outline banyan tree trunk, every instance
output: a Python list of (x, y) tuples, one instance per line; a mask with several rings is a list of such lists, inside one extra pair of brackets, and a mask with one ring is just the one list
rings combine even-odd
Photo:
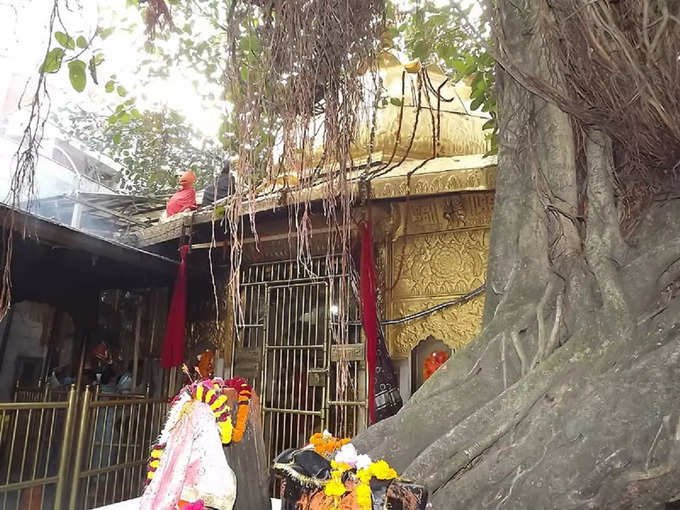
[[(627, 144), (614, 138), (607, 125), (585, 122), (536, 86), (538, 78), (568, 97), (569, 74), (549, 43), (558, 5), (571, 4), (577, 17), (593, 8), (619, 15), (613, 9), (635, 9), (640, 1), (594, 2), (585, 1), (497, 0), (498, 96), (501, 134), (484, 326), (480, 336), (433, 375), (395, 417), (377, 424), (353, 440), (359, 450), (389, 461), (403, 475), (429, 487), (433, 509), (516, 508), (627, 508), (656, 509), (680, 498), (680, 204), (678, 197), (649, 202), (633, 233), (624, 238), (619, 224), (622, 216), (617, 165)], [(600, 36), (613, 38), (631, 28), (623, 25)], [(620, 109), (633, 108), (641, 96), (634, 93)], [(598, 51), (595, 38), (583, 59)], [(664, 103), (660, 107), (670, 111), (678, 105)], [(660, 28), (647, 19), (645, 29)], [(668, 65), (677, 65), (677, 52)], [(619, 75), (606, 76), (614, 83)]]

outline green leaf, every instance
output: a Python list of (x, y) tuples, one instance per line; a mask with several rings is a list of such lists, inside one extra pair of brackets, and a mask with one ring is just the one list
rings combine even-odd
[(468, 56), (466, 60), (466, 64), (465, 73), (467, 75), (471, 75), (479, 70), (478, 69), (477, 63), (473, 57), (472, 56)]
[(421, 60), (427, 60), (430, 52), (430, 46), (426, 43), (424, 39), (419, 39), (416, 43), (413, 48), (413, 53), (415, 57)]
[(400, 107), (402, 106), (402, 102), (400, 98), (392, 97), (390, 99), (390, 103), (395, 106)]
[(483, 99), (482, 97), (478, 97), (471, 103), (470, 108), (473, 111), (477, 110), (481, 105), (483, 101)]
[(117, 90), (117, 92), (120, 97), (124, 97), (127, 95), (127, 91), (126, 90), (123, 86), (119, 85), (116, 90)]
[(484, 158), (498, 154), (498, 146), (496, 145), (492, 145), (489, 151), (486, 152), (483, 156)]
[(69, 36), (63, 32), (57, 31), (59, 32), (55, 32), (55, 38), (59, 44), (63, 47), (67, 49), (75, 49), (75, 43), (73, 39)]
[(399, 30), (395, 27), (389, 27), (387, 31), (387, 35), (392, 38), (395, 38), (399, 36)]
[(121, 143), (122, 137), (120, 133), (116, 133), (113, 137), (113, 143), (117, 145)]
[(390, 2), (389, 1), (385, 3), (385, 14), (387, 19), (390, 19), (394, 17), (395, 13), (394, 5)]
[(120, 113), (118, 120), (119, 122), (123, 124), (127, 124), (129, 123), (131, 119), (131, 115), (129, 113), (125, 112), (121, 114)]
[(41, 67), (41, 72), (48, 73), (56, 73), (60, 69), (64, 55), (64, 50), (61, 48), (54, 48), (47, 54), (45, 59)]
[(82, 35), (77, 38), (76, 43), (79, 48), (83, 48), (81, 49), (87, 48), (88, 44), (86, 39)]
[(86, 83), (86, 65), (84, 61), (79, 60), (75, 60), (68, 63), (69, 71), (69, 78), (71, 83), (73, 87), (76, 91), (81, 92), (85, 89)]
[(492, 119), (487, 120), (483, 125), (482, 128), (483, 130), (492, 129), (494, 128), (496, 124), (496, 120), (492, 118)]
[(466, 70), (466, 63), (460, 60), (457, 60), (452, 63), (452, 67), (458, 72), (462, 74), (465, 74)]
[(101, 39), (105, 39), (107, 38), (113, 33), (114, 29), (113, 27), (106, 28), (102, 28), (100, 26), (97, 30), (98, 34)]
[(141, 119), (142, 117), (141, 113), (136, 109), (133, 109), (131, 112), (132, 117), (136, 119)]
[(240, 70), (240, 74), (241, 78), (244, 82), (247, 82), (248, 80), (249, 75), (249, 71), (247, 67), (245, 66), (241, 66)]
[(106, 84), (105, 87), (105, 91), (108, 93), (114, 92), (113, 91), (115, 87), (115, 83), (113, 80), (109, 80)]

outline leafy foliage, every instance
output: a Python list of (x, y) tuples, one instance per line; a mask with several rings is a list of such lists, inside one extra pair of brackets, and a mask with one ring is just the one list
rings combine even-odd
[[(98, 29), (89, 41), (85, 36), (80, 35), (75, 39), (63, 31), (54, 31), (54, 38), (59, 45), (48, 52), (40, 68), (41, 73), (57, 73), (61, 68), (64, 61), (68, 63), (69, 80), (75, 91), (82, 92), (86, 87), (88, 70), (94, 84), (98, 84), (97, 67), (105, 60), (102, 53), (90, 47), (92, 41), (100, 32)], [(89, 52), (90, 56), (88, 61), (82, 60), (81, 56)]]
[[(317, 113), (310, 110), (310, 103), (321, 98), (321, 84), (312, 85), (311, 95), (300, 88), (299, 71), (303, 62), (293, 60), (282, 67), (280, 42), (272, 40), (271, 23), (280, 23), (284, 3), (279, 6), (280, 13), (275, 15), (260, 7), (260, 2), (231, 2), (222, 0), (186, 1), (165, 0), (172, 15), (164, 29), (151, 31), (151, 37), (144, 44), (145, 57), (139, 60), (140, 76), (159, 78), (169, 77), (169, 70), (177, 68), (190, 69), (194, 76), (195, 92), (207, 103), (242, 106), (226, 109), (217, 141), (229, 152), (247, 157), (248, 175), (242, 180), (255, 186), (285, 158), (299, 162), (299, 155), (292, 154), (291, 143), (299, 145), (307, 135), (299, 131), (294, 133), (285, 114), (295, 105), (306, 119)], [(489, 132), (492, 153), (496, 151), (497, 113), (494, 89), (494, 61), (489, 51), (489, 26), (485, 20), (471, 24), (471, 8), (464, 9), (455, 1), (442, 5), (431, 0), (396, 4), (389, 0), (385, 4), (386, 30), (379, 44), (383, 47), (392, 47), (414, 59), (439, 64), (454, 81), (465, 79), (471, 86), (472, 109), (488, 113), (491, 118), (485, 125)], [(63, 59), (69, 61), (69, 75), (74, 89), (83, 90), (86, 77), (81, 59), (71, 60), (92, 46), (83, 35), (73, 38), (64, 32), (56, 32), (55, 37), (60, 46), (51, 52), (43, 65), (46, 72), (58, 72)], [(123, 100), (110, 116), (105, 131), (134, 130), (141, 121), (134, 96), (114, 76), (102, 82), (104, 91)], [(139, 19), (147, 22), (149, 5), (135, 0), (127, 0), (127, 7), (139, 10)], [(97, 83), (96, 68), (104, 56), (94, 51), (88, 65), (93, 82)], [(117, 30), (126, 30), (124, 25), (97, 28), (95, 36), (104, 39)], [(299, 105), (282, 104), (294, 96)], [(311, 62), (328, 61), (311, 55)], [(307, 50), (327, 51), (324, 45)], [(282, 37), (286, 30), (276, 32), (276, 37)], [(142, 82), (135, 85), (136, 90), (144, 86)], [(399, 98), (388, 98), (394, 105)]]
[(69, 76), (71, 84), (76, 91), (81, 92), (85, 89), (86, 83), (86, 65), (84, 61), (78, 60), (74, 60), (69, 62), (68, 66), (69, 68)]
[[(131, 193), (147, 195), (170, 193), (176, 189), (178, 173), (191, 170), (198, 176), (197, 188), (206, 185), (221, 162), (222, 152), (216, 140), (204, 137), (187, 123), (182, 116), (171, 110), (156, 112), (132, 110), (130, 114), (122, 109), (109, 117), (79, 110), (61, 112), (62, 128), (71, 136), (82, 141), (91, 151), (104, 154), (123, 166), (122, 190)], [(112, 117), (117, 118), (116, 122), (109, 122)]]
[(427, 0), (414, 7), (401, 12), (393, 8), (392, 27), (389, 35), (395, 38), (395, 44), (411, 58), (438, 64), (454, 81), (466, 80), (471, 88), (471, 110), (480, 110), (490, 115), (491, 119), (485, 124), (490, 142), (490, 153), (497, 153), (497, 105), (494, 87), (495, 83), (495, 61), (491, 53), (490, 26), (484, 15), (478, 23), (471, 21), (472, 7), (462, 8), (459, 3), (454, 1), (442, 6)]
[(41, 67), (41, 72), (48, 73), (54, 73), (58, 72), (61, 67), (63, 58), (65, 54), (63, 48), (53, 48), (47, 55)]

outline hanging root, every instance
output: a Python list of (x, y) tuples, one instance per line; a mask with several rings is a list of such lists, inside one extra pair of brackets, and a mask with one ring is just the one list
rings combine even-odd
[(521, 376), (525, 376), (529, 369), (528, 359), (524, 350), (524, 348), (520, 340), (518, 331), (513, 330), (510, 334), (512, 340), (513, 346), (518, 357), (520, 362), (520, 372)]
[[(46, 84), (47, 75), (41, 67), (33, 94), (27, 123), (15, 153), (16, 165), (11, 177), (9, 206), (12, 208), (2, 224), (2, 240), (0, 240), (0, 264), (2, 264), (0, 286), (0, 321), (4, 318), (12, 303), (12, 294), (11, 290), (12, 274), (13, 239), (15, 226), (15, 220), (14, 209), (23, 208), (30, 210), (35, 196), (35, 170), (46, 123), (49, 116), (50, 100)], [(48, 26), (47, 43), (45, 51), (45, 59), (49, 53), (55, 22), (59, 13), (59, 0), (53, 0)]]
[(546, 289), (546, 292), (540, 302), (537, 311), (537, 321), (538, 325), (537, 338), (537, 348), (531, 363), (531, 369), (533, 369), (553, 352), (557, 348), (559, 341), (559, 333), (562, 313), (564, 292), (559, 292), (555, 301), (555, 317), (552, 329), (548, 335), (545, 328), (544, 310), (547, 297), (552, 289), (552, 279)]
[[(680, 103), (676, 100), (680, 93), (679, 67), (677, 57), (680, 53), (680, 14), (678, 3), (671, 0), (621, 0), (613, 1), (558, 0), (545, 4), (525, 5), (523, 13), (535, 26), (526, 27), (540, 45), (541, 51), (551, 55), (556, 72), (547, 76), (533, 68), (533, 61), (517, 57), (524, 49), (514, 45), (503, 30), (498, 30), (499, 40), (497, 57), (502, 67), (528, 90), (544, 100), (554, 103), (571, 116), (575, 125), (593, 127), (602, 131), (614, 141), (617, 153), (615, 174), (619, 188), (619, 209), (623, 232), (630, 234), (656, 195), (675, 191), (680, 183)], [(502, 24), (513, 15), (502, 2), (498, 4)], [(566, 83), (554, 83), (553, 75), (569, 75)]]
[(601, 131), (592, 131), (588, 136), (586, 149), (587, 173), (586, 179), (588, 204), (586, 227), (585, 252), (588, 263), (592, 270), (598, 283), (604, 307), (623, 321), (630, 321), (630, 311), (621, 280), (616, 261), (622, 260), (626, 251), (624, 242), (621, 236), (614, 200), (612, 147), (610, 138)]

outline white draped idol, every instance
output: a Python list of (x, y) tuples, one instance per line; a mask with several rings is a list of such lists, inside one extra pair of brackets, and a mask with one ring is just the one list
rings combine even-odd
[[(204, 507), (219, 510), (233, 510), (236, 494), (236, 478), (225, 457), (222, 446), (222, 439), (215, 415), (215, 410), (199, 395), (204, 395), (206, 390), (214, 388), (212, 381), (207, 380), (184, 388), (173, 404), (160, 437), (159, 442), (163, 447), (150, 481), (143, 493), (142, 497), (103, 507), (97, 510), (176, 510), (185, 505), (191, 510), (199, 510)], [(205, 385), (197, 394), (196, 387)], [(211, 402), (215, 402), (214, 396), (211, 395)]]

